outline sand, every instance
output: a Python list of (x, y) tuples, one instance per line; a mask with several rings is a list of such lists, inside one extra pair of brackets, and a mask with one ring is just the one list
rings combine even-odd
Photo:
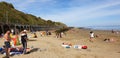
[[(37, 49), (28, 54), (23, 54), (11, 56), (11, 58), (119, 58), (120, 56), (120, 32), (119, 34), (111, 33), (111, 31), (106, 31), (94, 30), (94, 33), (98, 35), (100, 37), (95, 38), (94, 41), (95, 42), (90, 42), (89, 39), (89, 34), (90, 30), (81, 29), (77, 29), (76, 28), (72, 29), (65, 33), (67, 34), (62, 36), (64, 37), (62, 38), (56, 38), (54, 33), (51, 34), (53, 35), (45, 36), (40, 36), (40, 32), (37, 32), (38, 37), (37, 39), (33, 38), (29, 38), (28, 45), (29, 48), (34, 47), (32, 48), (36, 48)], [(73, 48), (73, 46), (70, 48), (65, 48), (61, 46), (63, 42), (68, 42), (72, 44), (73, 45), (85, 45), (89, 47), (86, 49), (77, 49)], [(114, 42), (108, 42), (102, 41), (106, 38), (113, 38), (114, 40)], [(0, 45), (1, 46), (3, 45), (3, 41), (5, 40), (1, 39), (0, 40), (1, 44)], [(6, 55), (0, 54), (0, 58), (1, 58)], [(30, 33), (27, 35), (31, 36), (32, 34)]]

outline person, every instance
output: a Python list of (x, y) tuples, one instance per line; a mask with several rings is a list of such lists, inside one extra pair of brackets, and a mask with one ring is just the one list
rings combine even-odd
[(27, 44), (27, 39), (28, 39), (27, 35), (26, 30), (25, 30), (21, 32), (21, 41), (23, 48), (23, 54), (26, 54)]
[(14, 30), (12, 28), (11, 31), (12, 35), (14, 35)]
[(37, 34), (35, 32), (33, 35), (33, 38), (37, 38)]
[(69, 48), (73, 45), (70, 43), (63, 42), (62, 45), (62, 47)]
[(90, 41), (93, 42), (94, 36), (94, 34), (92, 30), (90, 33)]
[(115, 42), (114, 38), (108, 38), (103, 40), (106, 42)]
[(115, 31), (114, 32), (113, 28), (111, 32), (114, 33)]
[(11, 40), (10, 35), (10, 31), (7, 31), (4, 36), (5, 41), (4, 42), (5, 46), (6, 58), (9, 58), (10, 56), (10, 49), (11, 47), (10, 42)]

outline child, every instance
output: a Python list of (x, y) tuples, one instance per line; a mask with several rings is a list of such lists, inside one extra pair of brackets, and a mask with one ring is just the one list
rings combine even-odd
[(90, 41), (93, 42), (94, 36), (94, 34), (92, 30), (90, 33)]

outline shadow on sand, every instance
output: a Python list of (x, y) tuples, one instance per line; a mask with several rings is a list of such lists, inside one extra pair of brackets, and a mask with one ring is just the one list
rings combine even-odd
[[(24, 54), (25, 55), (35, 52), (40, 51), (40, 52), (48, 50), (46, 49), (35, 48), (32, 48), (30, 51)], [(9, 56), (12, 57), (15, 55), (21, 55), (19, 54), (13, 54)], [(1, 58), (6, 58), (6, 56), (5, 56)]]
[(30, 39), (27, 41), (38, 41), (35, 39)]
[(32, 49), (28, 52), (25, 54), (29, 54), (35, 52), (36, 52), (41, 48), (34, 48)]

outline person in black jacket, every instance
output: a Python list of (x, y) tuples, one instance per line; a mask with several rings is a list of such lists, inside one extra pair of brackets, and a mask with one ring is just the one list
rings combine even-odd
[(25, 30), (21, 32), (21, 41), (23, 48), (23, 53), (26, 54), (27, 45), (27, 41), (28, 37), (26, 31)]

